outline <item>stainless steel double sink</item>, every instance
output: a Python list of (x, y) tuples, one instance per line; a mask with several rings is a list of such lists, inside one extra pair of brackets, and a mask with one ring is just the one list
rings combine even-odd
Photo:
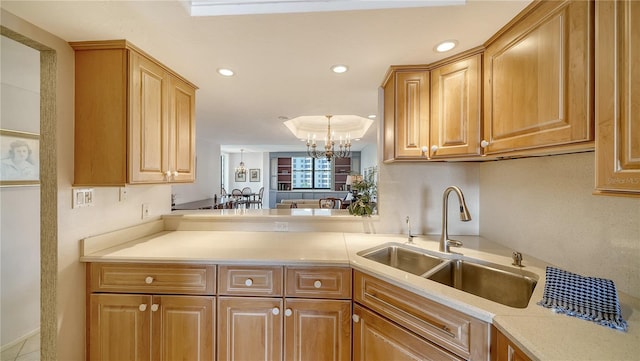
[(359, 252), (358, 255), (370, 260), (449, 286), (480, 297), (505, 305), (516, 308), (526, 308), (537, 283), (539, 276), (518, 267), (508, 267), (479, 260), (460, 257), (454, 254), (441, 254), (412, 247), (408, 245), (397, 243), (390, 243)]

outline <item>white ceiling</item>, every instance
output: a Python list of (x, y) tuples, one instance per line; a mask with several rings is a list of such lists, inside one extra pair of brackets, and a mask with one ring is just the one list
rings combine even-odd
[[(304, 146), (283, 124), (282, 117), (293, 118), (306, 115), (351, 114), (367, 117), (378, 112), (378, 90), (389, 65), (427, 64), (482, 44), (527, 5), (531, 0), (490, 1), (469, 0), (463, 5), (368, 10), (190, 17), (185, 1), (28, 1), (1, 1), (2, 8), (67, 41), (126, 39), (147, 52), (198, 86), (196, 105), (197, 140), (226, 145), (225, 150), (234, 151), (244, 148), (246, 152), (269, 150), (303, 150)], [(460, 46), (449, 53), (437, 54), (432, 49), (439, 41), (456, 38)], [(372, 126), (363, 139), (353, 145), (356, 150), (376, 141), (377, 126)], [(215, 72), (220, 67), (232, 68), (236, 73), (235, 77), (225, 78)], [(331, 73), (330, 66), (344, 63), (350, 70), (343, 74)]]

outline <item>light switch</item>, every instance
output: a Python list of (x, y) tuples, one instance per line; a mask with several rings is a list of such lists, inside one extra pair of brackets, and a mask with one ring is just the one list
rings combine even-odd
[(76, 208), (93, 206), (94, 198), (94, 188), (81, 188), (83, 189), (77, 188), (79, 189), (72, 189), (72, 208)]

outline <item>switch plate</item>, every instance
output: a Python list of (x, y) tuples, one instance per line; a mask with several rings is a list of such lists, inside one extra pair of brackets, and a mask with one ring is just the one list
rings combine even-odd
[(144, 219), (149, 218), (150, 214), (149, 209), (149, 205), (147, 203), (143, 203), (142, 206), (142, 219)]
[(93, 206), (94, 196), (94, 189), (90, 188), (76, 188), (72, 190), (72, 207), (73, 209), (77, 208)]

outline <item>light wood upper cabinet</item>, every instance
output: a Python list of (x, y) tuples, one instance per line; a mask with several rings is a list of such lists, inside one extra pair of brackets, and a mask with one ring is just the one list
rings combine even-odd
[(383, 121), (384, 133), (384, 144), (383, 151), (384, 161), (421, 159), (426, 156), (422, 149), (428, 147), (429, 135), (429, 72), (426, 68), (410, 67), (391, 67), (382, 86), (384, 93), (384, 117)]
[(195, 178), (195, 86), (185, 80), (131, 44), (123, 40), (115, 41), (81, 42), (70, 43), (75, 51), (76, 74), (75, 81), (75, 185), (116, 186), (127, 184), (143, 184), (173, 182), (193, 182)]
[(596, 35), (596, 118), (597, 128), (596, 151), (596, 193), (640, 196), (640, 80), (640, 17), (640, 3), (633, 1), (599, 1), (596, 5), (598, 33)]
[(484, 65), (485, 88), (484, 93), (484, 128), (485, 154), (504, 153), (546, 147), (567, 146), (573, 150), (593, 148), (594, 131), (593, 120), (593, 81), (592, 77), (593, 1), (550, 1), (534, 3), (485, 44)]
[(467, 156), (479, 156), (481, 152), (480, 144), (482, 76), (481, 71), (481, 54), (475, 54), (450, 63), (438, 66), (431, 70), (431, 113), (429, 159)]

